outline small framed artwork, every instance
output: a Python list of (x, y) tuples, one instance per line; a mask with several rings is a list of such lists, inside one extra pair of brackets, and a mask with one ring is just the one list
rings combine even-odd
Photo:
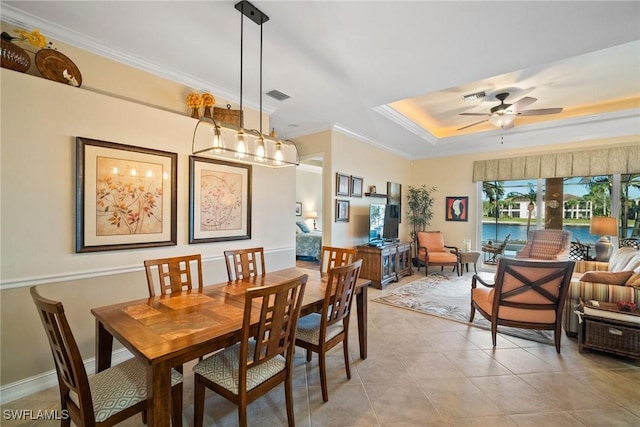
[(351, 176), (351, 190), (350, 192), (352, 197), (362, 197), (363, 193), (363, 178), (354, 176)]
[(298, 216), (302, 216), (302, 203), (300, 202), (296, 202), (295, 215)]
[(349, 216), (350, 202), (347, 200), (341, 200), (337, 199), (335, 209), (335, 222), (349, 222)]
[(401, 223), (401, 217), (402, 219), (401, 210), (401, 200), (402, 202), (401, 185), (400, 183), (387, 182), (387, 196), (388, 204), (397, 205), (398, 207), (399, 222)]
[(177, 154), (168, 152), (78, 137), (76, 143), (76, 253), (177, 245)]
[(468, 221), (468, 196), (455, 196), (453, 197), (446, 197), (446, 221)]
[(213, 159), (190, 156), (189, 173), (189, 244), (251, 239), (251, 199), (252, 165), (236, 163)]
[(339, 173), (336, 173), (336, 196), (350, 196), (350, 176)]

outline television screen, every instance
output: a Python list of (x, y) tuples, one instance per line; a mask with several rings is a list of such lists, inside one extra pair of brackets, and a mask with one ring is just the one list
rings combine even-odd
[(383, 240), (394, 240), (398, 239), (399, 229), (399, 205), (388, 204), (390, 205), (386, 205), (384, 218), (383, 233)]

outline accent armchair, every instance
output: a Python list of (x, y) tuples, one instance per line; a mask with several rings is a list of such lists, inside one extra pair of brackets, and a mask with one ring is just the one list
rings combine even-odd
[(428, 265), (441, 266), (441, 270), (446, 266), (452, 266), (454, 271), (458, 270), (458, 248), (454, 246), (448, 246), (444, 244), (445, 241), (443, 232), (434, 231), (432, 232), (417, 232), (418, 246), (418, 252), (417, 256), (418, 262), (418, 272), (421, 264), (425, 264), (425, 276), (428, 276)]
[[(491, 323), (492, 343), (496, 346), (497, 325), (501, 325), (519, 328), (543, 330), (553, 330), (556, 350), (560, 354), (560, 346), (563, 312), (575, 263), (571, 261), (531, 261), (501, 258), (498, 265), (494, 283), (488, 283), (475, 274), (472, 280), (470, 322), (474, 319), (476, 310)], [(479, 281), (484, 287), (476, 287)]]
[(553, 260), (563, 261), (569, 259), (571, 240), (571, 234), (569, 231), (553, 229), (542, 229), (542, 230), (529, 231), (527, 243), (524, 248), (516, 253), (516, 259)]

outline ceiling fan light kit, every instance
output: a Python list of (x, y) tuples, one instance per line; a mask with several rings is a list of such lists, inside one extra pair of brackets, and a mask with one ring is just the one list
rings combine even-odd
[(457, 129), (462, 130), (484, 123), (488, 121), (495, 126), (504, 130), (513, 128), (516, 116), (534, 116), (560, 113), (564, 109), (560, 108), (524, 109), (538, 100), (536, 98), (528, 97), (524, 97), (510, 105), (504, 102), (509, 96), (508, 92), (495, 94), (496, 99), (500, 100), (500, 104), (491, 108), (489, 113), (460, 113), (460, 115), (469, 116), (487, 116), (488, 118), (465, 126)]

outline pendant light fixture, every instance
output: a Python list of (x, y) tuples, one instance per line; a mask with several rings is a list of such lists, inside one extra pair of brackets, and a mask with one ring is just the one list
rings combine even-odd
[[(282, 167), (299, 165), (299, 156), (297, 148), (293, 141), (283, 141), (274, 136), (265, 136), (262, 131), (262, 67), (263, 59), (262, 50), (263, 46), (262, 31), (262, 25), (269, 20), (267, 16), (248, 1), (244, 0), (237, 3), (234, 7), (241, 13), (240, 62), (240, 122), (238, 126), (220, 122), (206, 116), (199, 120), (194, 131), (192, 145), (192, 153), (195, 155), (277, 168)], [(248, 130), (244, 129), (243, 98), (243, 33), (244, 17), (247, 17), (260, 26), (260, 115), (259, 130)]]

